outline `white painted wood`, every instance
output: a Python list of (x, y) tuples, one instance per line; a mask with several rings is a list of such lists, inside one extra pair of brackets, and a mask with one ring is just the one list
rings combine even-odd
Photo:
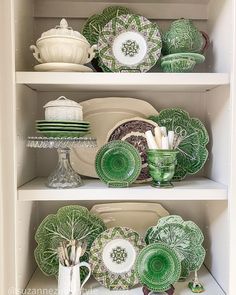
[[(39, 293), (41, 289), (42, 290), (50, 290), (50, 294), (55, 294), (57, 290), (57, 282), (55, 278), (47, 277), (45, 276), (37, 269), (29, 283), (25, 291), (27, 295), (29, 290), (38, 290)], [(139, 287), (126, 291), (110, 291), (101, 286), (93, 278), (85, 285), (83, 294), (86, 295), (112, 295), (110, 294), (117, 295), (142, 295), (142, 289)], [(206, 290), (204, 293), (206, 295), (223, 295), (225, 294), (211, 275), (204, 266), (200, 271), (200, 280), (203, 284)], [(189, 295), (193, 294), (188, 288), (186, 282), (179, 282), (175, 284), (175, 295)]]
[(69, 73), (37, 72), (16, 72), (16, 78), (17, 84), (24, 84), (35, 90), (40, 91), (83, 91), (87, 90), (92, 91), (98, 90), (109, 91), (124, 90), (128, 91), (137, 90), (162, 91), (189, 91), (204, 92), (219, 86), (229, 84), (229, 75), (224, 73), (184, 73), (180, 74), (162, 73), (121, 73), (123, 74), (115, 73)]
[[(118, 1), (113, 5), (121, 5), (131, 9), (132, 12), (143, 15), (150, 19), (175, 19), (183, 17), (185, 18), (198, 19), (204, 20), (208, 18), (207, 7), (205, 4), (200, 1), (188, 2), (182, 3), (182, 1), (177, 1), (170, 3), (161, 1), (161, 2), (148, 1), (144, 3), (133, 3), (129, 1), (122, 2), (122, 4)], [(36, 0), (34, 15), (36, 17), (59, 17), (82, 18), (87, 18), (102, 11), (105, 8), (112, 4), (108, 1), (94, 1), (82, 2), (63, 0), (58, 1), (46, 0), (47, 1)]]
[(18, 188), (18, 200), (23, 201), (31, 201), (36, 200), (40, 201), (51, 200), (227, 200), (227, 187), (221, 184), (206, 178), (192, 178), (179, 182), (174, 183), (174, 189), (159, 190), (151, 187), (150, 184), (140, 185), (135, 184), (128, 188), (109, 188), (99, 180), (94, 180), (90, 179), (84, 180), (84, 185), (79, 188), (66, 190), (51, 189), (45, 186), (46, 178), (37, 178)]

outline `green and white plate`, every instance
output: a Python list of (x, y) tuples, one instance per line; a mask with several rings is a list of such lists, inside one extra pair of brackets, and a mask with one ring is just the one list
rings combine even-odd
[(100, 284), (111, 290), (122, 290), (129, 289), (138, 284), (138, 279), (135, 272), (135, 262), (138, 254), (145, 245), (144, 241), (139, 235), (139, 234), (131, 229), (124, 227), (115, 227), (110, 229), (109, 229), (99, 235), (93, 243), (91, 248), (89, 262), (91, 266), (93, 275)]
[(38, 132), (43, 134), (44, 136), (49, 137), (59, 137), (63, 138), (72, 137), (82, 137), (88, 134), (88, 132), (86, 131), (71, 131), (59, 130), (55, 131), (44, 129), (46, 130), (38, 130)]
[(146, 234), (145, 240), (147, 244), (162, 242), (166, 243), (173, 249), (174, 249), (180, 258), (181, 262), (182, 269), (181, 274), (181, 279), (188, 277), (189, 273), (195, 271), (199, 270), (204, 261), (206, 252), (202, 245), (204, 238), (203, 234), (199, 227), (195, 223), (191, 221), (184, 221), (180, 216), (172, 215), (160, 218), (156, 226), (150, 227)]
[(142, 165), (141, 158), (137, 149), (130, 144), (121, 140), (117, 140), (106, 144), (99, 150), (96, 156), (95, 163), (96, 172), (101, 180), (107, 184), (112, 187), (127, 187), (136, 180), (139, 175), (141, 171)]
[(90, 123), (86, 121), (66, 121), (60, 120), (62, 121), (58, 120), (36, 120), (36, 124), (64, 124), (62, 125), (67, 124), (72, 125), (70, 124), (77, 125), (82, 125), (84, 126), (85, 124), (86, 126), (91, 124)]
[(181, 261), (179, 257), (176, 253), (171, 247), (166, 244), (162, 243), (156, 243), (145, 247), (139, 254), (137, 258), (136, 263), (135, 270), (141, 284), (146, 286), (150, 290), (158, 292), (163, 292), (171, 288), (171, 285), (178, 281), (180, 277), (181, 271)]
[(151, 22), (143, 16), (131, 14), (127, 14), (116, 17), (106, 24), (99, 35), (98, 46), (99, 57), (104, 65), (113, 72), (146, 72), (154, 66), (160, 57), (162, 45), (161, 36), (158, 26), (154, 23)]
[(176, 53), (174, 54), (170, 54), (165, 56), (161, 58), (161, 62), (166, 61), (174, 60), (180, 58), (188, 58), (193, 59), (197, 62), (195, 63), (202, 63), (206, 60), (205, 59), (204, 55), (196, 53)]
[(172, 130), (176, 133), (182, 136), (182, 141), (177, 149), (179, 152), (177, 156), (177, 163), (173, 180), (180, 180), (184, 179), (187, 174), (194, 174), (201, 170), (205, 163), (208, 157), (208, 151), (206, 147), (209, 141), (209, 137), (206, 129), (204, 125), (200, 120), (195, 118), (191, 118), (187, 112), (181, 109), (177, 108), (169, 108), (161, 111), (158, 116), (152, 116), (149, 118), (155, 122), (160, 126), (165, 126), (168, 131)]
[[(34, 252), (36, 261), (39, 267), (44, 274), (49, 276), (53, 275), (57, 276), (58, 273), (59, 263), (57, 252), (57, 248), (62, 241), (69, 241), (73, 239), (80, 240), (86, 240), (88, 244), (86, 253), (81, 259), (81, 261), (88, 261), (90, 247), (97, 236), (107, 228), (100, 218), (91, 213), (84, 207), (74, 205), (72, 206), (66, 206), (59, 209), (56, 214), (50, 214), (40, 224), (36, 232), (35, 239), (38, 244)], [(81, 268), (81, 280), (83, 281), (86, 275), (86, 268)]]

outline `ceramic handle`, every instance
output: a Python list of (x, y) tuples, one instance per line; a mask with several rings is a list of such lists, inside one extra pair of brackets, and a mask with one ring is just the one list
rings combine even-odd
[(64, 96), (60, 96), (60, 97), (55, 100), (69, 100)]
[(97, 48), (97, 45), (95, 45), (91, 46), (91, 47), (88, 51), (88, 58), (86, 62), (87, 63), (89, 63), (95, 56)]
[(202, 48), (201, 51), (201, 52), (205, 52), (209, 47), (210, 43), (210, 39), (207, 33), (206, 33), (202, 31), (201, 32), (201, 33), (205, 41), (205, 43)]
[(84, 280), (81, 286), (81, 290), (82, 289), (86, 282), (87, 282), (91, 275), (92, 270), (91, 269), (90, 265), (86, 262), (81, 262), (79, 265), (79, 267), (84, 267), (88, 268), (89, 272), (87, 276)]
[(33, 53), (33, 55), (35, 58), (39, 63), (43, 63), (42, 59), (40, 57), (40, 52), (36, 46), (35, 45), (31, 45), (30, 48), (30, 49)]

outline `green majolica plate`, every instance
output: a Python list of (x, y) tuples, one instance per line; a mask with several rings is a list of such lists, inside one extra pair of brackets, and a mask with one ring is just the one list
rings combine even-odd
[(194, 174), (198, 172), (204, 165), (208, 157), (208, 151), (206, 147), (209, 141), (209, 137), (206, 129), (202, 122), (198, 119), (194, 118), (190, 118), (189, 114), (185, 111), (181, 109), (175, 108), (167, 109), (161, 111), (158, 116), (152, 116), (149, 118), (155, 122), (160, 126), (165, 126), (169, 131), (172, 130), (177, 133), (184, 135), (180, 144), (177, 149), (179, 152), (177, 156), (177, 164), (175, 170), (175, 174), (173, 180), (180, 180), (184, 179), (187, 174)]
[(132, 288), (134, 285), (138, 284), (138, 278), (135, 272), (135, 262), (138, 254), (145, 245), (144, 241), (139, 235), (139, 234), (131, 229), (124, 227), (115, 227), (107, 230), (98, 236), (92, 245), (90, 252), (89, 262), (91, 266), (93, 275), (100, 284), (111, 290), (123, 290)]
[(67, 124), (68, 124), (72, 125), (70, 124), (77, 125), (82, 125), (84, 126), (85, 124), (86, 126), (91, 124), (90, 123), (86, 121), (65, 121), (61, 120), (63, 121), (57, 120), (36, 120), (36, 123), (39, 124), (64, 124), (62, 125)]
[(75, 127), (71, 127), (70, 125), (68, 126), (36, 126), (37, 130), (42, 131), (48, 131), (46, 130), (55, 131), (71, 131), (86, 132), (90, 131), (90, 129), (86, 127), (87, 128)]
[(135, 269), (140, 282), (144, 285), (149, 289), (153, 291), (159, 292), (163, 292), (171, 288), (171, 285), (178, 281), (180, 277), (181, 271), (181, 261), (175, 250), (166, 244), (162, 243), (156, 243), (151, 245), (147, 246), (140, 252), (136, 261), (136, 265)]
[(161, 59), (162, 63), (164, 61), (168, 61), (180, 58), (188, 58), (193, 59), (197, 62), (195, 63), (202, 63), (206, 60), (205, 59), (204, 55), (196, 53), (177, 53), (175, 54), (170, 54), (163, 57)]
[(149, 244), (163, 242), (167, 244), (174, 249), (180, 258), (181, 262), (182, 269), (181, 274), (181, 279), (188, 277), (189, 273), (195, 271), (199, 270), (204, 261), (206, 252), (202, 245), (204, 238), (203, 234), (198, 226), (194, 222), (190, 221), (185, 221), (179, 216), (173, 215), (169, 215), (169, 216), (161, 218), (158, 222), (156, 226), (150, 227), (147, 231), (145, 239), (146, 243)]
[(96, 171), (100, 179), (112, 187), (127, 187), (136, 180), (139, 175), (141, 171), (142, 165), (141, 158), (137, 149), (130, 144), (124, 141), (119, 140), (113, 141), (106, 144), (99, 150), (96, 156), (95, 165)]
[(59, 137), (63, 138), (72, 137), (82, 137), (88, 134), (88, 132), (86, 131), (74, 131), (56, 130), (50, 130), (47, 129), (43, 130), (37, 130), (38, 132), (43, 134), (44, 136), (49, 137)]
[(63, 128), (77, 128), (81, 129), (86, 130), (90, 128), (90, 125), (69, 124), (65, 124), (61, 123), (49, 124), (45, 123), (43, 124), (36, 124), (36, 127), (41, 128), (45, 127), (54, 128), (54, 127), (58, 128), (62, 127)]
[(151, 22), (143, 16), (131, 14), (126, 14), (114, 18), (104, 26), (99, 35), (98, 46), (99, 57), (103, 64), (112, 72), (146, 72), (154, 66), (160, 57), (162, 45), (161, 35), (157, 24)]
[[(72, 206), (66, 206), (59, 209), (56, 214), (50, 214), (42, 221), (37, 230), (35, 238), (38, 245), (34, 252), (36, 261), (39, 267), (44, 274), (49, 276), (53, 275), (57, 276), (58, 273), (59, 263), (57, 252), (57, 248), (62, 241), (69, 241), (73, 239), (80, 240), (86, 240), (88, 244), (86, 253), (81, 259), (81, 261), (88, 261), (90, 247), (97, 236), (107, 228), (100, 218), (91, 213), (84, 207), (74, 205)], [(81, 281), (86, 277), (86, 268), (81, 268)]]

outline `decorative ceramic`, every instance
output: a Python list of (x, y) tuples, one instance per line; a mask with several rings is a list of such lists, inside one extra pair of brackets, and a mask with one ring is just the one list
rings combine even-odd
[(166, 55), (176, 53), (182, 53), (180, 52), (187, 53), (191, 52), (198, 53), (203, 52), (208, 46), (209, 42), (209, 38), (207, 34), (198, 30), (195, 26), (191, 20), (185, 19), (180, 19), (173, 22), (172, 23), (168, 31), (164, 34), (162, 39), (163, 41), (163, 54)]
[(127, 187), (136, 180), (140, 173), (142, 164), (140, 156), (137, 150), (129, 143), (117, 140), (106, 144), (98, 151), (95, 162), (95, 167), (98, 175), (101, 180), (111, 187)]
[(149, 290), (145, 285), (143, 288), (143, 295), (174, 295), (175, 289), (173, 286), (173, 284), (170, 289), (169, 289), (164, 292), (157, 292)]
[(134, 269), (136, 258), (140, 250), (144, 247), (145, 243), (140, 237), (138, 233), (128, 228), (122, 227), (115, 227), (105, 231), (96, 238), (91, 248), (89, 261), (92, 269), (93, 275), (98, 282), (110, 290), (129, 289), (139, 283)]
[(31, 45), (30, 48), (33, 52), (35, 59), (40, 63), (65, 63), (80, 64), (82, 65), (90, 62), (95, 55), (96, 44), (90, 47), (90, 45), (84, 36), (70, 27), (65, 19), (61, 19), (60, 25), (42, 34), (40, 39), (37, 40), (36, 45)]
[(194, 174), (198, 172), (204, 165), (208, 157), (208, 152), (206, 146), (209, 141), (209, 137), (206, 129), (202, 122), (198, 119), (194, 118), (190, 118), (189, 114), (185, 111), (181, 109), (175, 108), (170, 109), (165, 109), (160, 112), (159, 116), (153, 116), (149, 117), (154, 121), (160, 126), (165, 126), (168, 130), (172, 130), (178, 134), (181, 134), (182, 140), (177, 149), (179, 153), (177, 155), (177, 163), (173, 180), (180, 180), (184, 179), (187, 174)]
[(175, 167), (177, 163), (176, 156), (179, 153), (175, 150), (147, 150), (147, 155), (148, 167), (150, 175), (152, 178), (152, 186), (156, 187), (165, 188), (173, 187), (173, 185), (171, 181), (175, 173)]
[(78, 103), (72, 100), (70, 100), (63, 96), (61, 96), (55, 100), (48, 102), (45, 106), (44, 104), (45, 112), (45, 120), (51, 121), (55, 120), (60, 121), (60, 120), (69, 121), (82, 121), (83, 119), (83, 115), (82, 106)]
[(90, 129), (90, 127), (89, 126), (85, 126), (81, 125), (81, 126), (72, 125), (66, 124), (68, 125), (57, 124), (59, 125), (48, 124), (50, 125), (38, 124), (40, 125), (36, 125), (37, 130), (58, 130), (75, 131), (89, 131)]
[(190, 221), (185, 221), (179, 216), (173, 215), (160, 218), (156, 226), (149, 228), (146, 234), (145, 240), (147, 244), (150, 244), (159, 242), (163, 242), (167, 244), (176, 251), (181, 260), (181, 265), (182, 269), (181, 274), (181, 279), (187, 278), (190, 272), (199, 270), (204, 261), (206, 252), (202, 245), (204, 238), (203, 234), (198, 226), (194, 222)]
[[(97, 236), (106, 229), (105, 225), (101, 219), (88, 211), (87, 208), (76, 205), (71, 206), (66, 206), (59, 209), (56, 214), (50, 214), (42, 221), (37, 230), (35, 237), (36, 241), (38, 244), (34, 252), (36, 261), (42, 272), (46, 275), (58, 275), (59, 263), (57, 252), (57, 248), (60, 242), (74, 240), (72, 239), (81, 240), (86, 240), (88, 244), (86, 254), (80, 259), (83, 261), (88, 261), (90, 247)], [(83, 281), (88, 273), (86, 269), (81, 268), (81, 281)]]
[(190, 290), (194, 293), (201, 293), (205, 291), (204, 287), (200, 282), (198, 278), (197, 270), (196, 272), (195, 270), (195, 275), (193, 280), (190, 282), (189, 282), (188, 286)]
[(85, 101), (80, 103), (82, 105), (83, 109), (84, 120), (91, 122), (91, 135), (97, 138), (97, 148), (91, 149), (87, 149), (77, 148), (71, 151), (71, 159), (72, 165), (76, 171), (77, 171), (81, 174), (86, 176), (98, 178), (95, 168), (94, 164), (96, 155), (98, 151), (106, 142), (107, 134), (116, 124), (122, 120), (135, 117), (140, 117), (145, 118), (151, 115), (158, 115), (157, 110), (148, 103), (146, 101), (132, 98), (118, 97), (109, 97), (105, 98), (96, 98)]
[(194, 68), (197, 63), (201, 63), (205, 61), (205, 57), (203, 55), (195, 53), (180, 53), (176, 54), (171, 54), (166, 56), (161, 59), (161, 68), (162, 68), (164, 72), (189, 72), (193, 71)]
[(116, 140), (122, 140), (127, 142), (133, 145), (139, 152), (142, 159), (142, 170), (136, 182), (141, 183), (146, 182), (151, 180), (148, 170), (147, 157), (147, 151), (148, 147), (145, 132), (149, 130), (154, 131), (154, 128), (158, 126), (158, 125), (151, 121), (137, 117), (135, 118), (123, 120), (119, 122), (108, 132), (107, 139), (108, 142)]
[(151, 226), (155, 225), (161, 217), (169, 215), (169, 212), (163, 208), (160, 204), (154, 203), (149, 203), (123, 202), (121, 203), (110, 203), (100, 204), (94, 205), (90, 211), (100, 217), (104, 222), (107, 228), (110, 228), (118, 226), (127, 227), (131, 228), (137, 232), (142, 236), (144, 236), (147, 229)]
[[(67, 267), (59, 263), (58, 287), (58, 295), (81, 295), (82, 293), (82, 289), (86, 282), (87, 282), (91, 275), (91, 270), (90, 265), (86, 262), (82, 262), (77, 264), (73, 266)], [(82, 284), (81, 285), (80, 272), (82, 267), (88, 269), (88, 273)]]
[(173, 248), (167, 244), (163, 243), (156, 243), (145, 247), (139, 254), (137, 258), (136, 263), (135, 270), (141, 284), (146, 286), (153, 291), (163, 292), (171, 288), (171, 285), (178, 281), (180, 277), (181, 271), (181, 261), (179, 257)]
[(103, 28), (99, 35), (98, 47), (99, 57), (104, 65), (113, 72), (146, 72), (154, 66), (160, 57), (162, 45), (161, 37), (158, 26), (142, 16), (131, 14), (123, 15), (114, 18), (108, 23)]
[(89, 132), (87, 131), (78, 131), (54, 130), (46, 129), (42, 130), (42, 129), (37, 131), (40, 133), (42, 133), (43, 136), (57, 138), (63, 138), (72, 137), (76, 138), (82, 137), (89, 134)]
[(34, 70), (37, 71), (41, 71), (61, 72), (92, 72), (94, 71), (90, 68), (86, 66), (78, 64), (71, 63), (57, 62), (54, 62), (50, 63), (44, 63), (34, 66)]
[(51, 120), (53, 121), (47, 120), (36, 120), (36, 124), (39, 126), (44, 125), (53, 125), (57, 124), (56, 125), (60, 124), (60, 125), (62, 124), (64, 126), (70, 125), (77, 126), (84, 126), (86, 127), (90, 125), (90, 123), (86, 121), (67, 121), (59, 120), (61, 121), (55, 120)]

